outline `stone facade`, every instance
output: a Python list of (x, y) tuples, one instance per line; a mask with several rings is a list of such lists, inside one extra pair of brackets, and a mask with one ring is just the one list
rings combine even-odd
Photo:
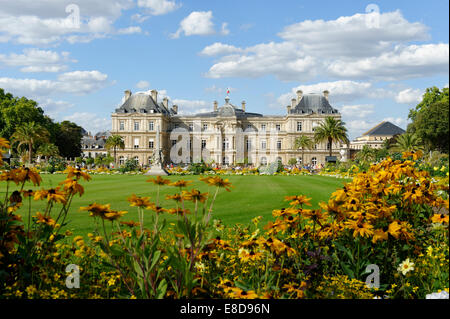
[[(112, 134), (123, 136), (125, 143), (125, 149), (117, 151), (119, 163), (123, 163), (128, 159), (137, 159), (141, 165), (149, 166), (157, 145), (156, 139), (158, 128), (164, 164), (179, 163), (199, 162), (202, 157), (205, 162), (215, 163), (221, 165), (247, 163), (258, 166), (279, 160), (286, 165), (291, 158), (301, 160), (301, 152), (294, 148), (296, 138), (301, 135), (306, 135), (312, 138), (314, 134), (314, 128), (326, 117), (331, 116), (340, 119), (342, 115), (328, 103), (328, 91), (321, 94), (304, 94), (300, 90), (286, 109), (287, 113), (281, 116), (273, 116), (247, 112), (245, 102), (238, 107), (230, 103), (228, 96), (220, 108), (218, 101), (213, 103), (211, 112), (192, 115), (179, 115), (177, 104), (169, 107), (167, 98), (158, 103), (157, 92), (154, 90), (149, 93), (138, 93), (133, 95), (130, 91), (125, 91), (124, 103), (112, 115)], [(325, 157), (329, 155), (326, 141), (315, 145), (313, 149), (305, 151), (304, 164), (325, 164)], [(341, 145), (337, 142), (333, 147), (333, 156), (339, 157)]]

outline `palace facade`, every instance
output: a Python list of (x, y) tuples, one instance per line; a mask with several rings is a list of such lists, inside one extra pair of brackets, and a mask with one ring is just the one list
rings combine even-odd
[[(112, 134), (124, 137), (125, 149), (118, 149), (117, 154), (120, 165), (128, 159), (135, 159), (142, 165), (151, 165), (151, 160), (159, 144), (164, 164), (198, 162), (202, 159), (206, 162), (222, 165), (247, 163), (257, 166), (269, 164), (277, 160), (286, 165), (290, 159), (296, 159), (298, 164), (301, 164), (301, 151), (295, 148), (295, 139), (301, 135), (306, 135), (313, 138), (315, 127), (327, 117), (341, 118), (341, 114), (330, 105), (328, 98), (329, 92), (325, 91), (321, 94), (305, 94), (301, 91), (297, 91), (297, 95), (286, 108), (286, 115), (264, 115), (246, 111), (246, 104), (244, 100), (239, 107), (232, 104), (227, 96), (222, 106), (215, 100), (210, 112), (188, 115), (180, 114), (178, 105), (169, 106), (167, 97), (158, 102), (158, 93), (155, 89), (148, 93), (132, 94), (128, 89), (124, 97), (124, 102), (112, 115)], [(325, 142), (313, 146), (311, 150), (305, 150), (304, 164), (320, 165), (325, 164), (329, 151), (329, 145)], [(338, 157), (342, 145), (337, 143), (333, 145), (333, 156)]]

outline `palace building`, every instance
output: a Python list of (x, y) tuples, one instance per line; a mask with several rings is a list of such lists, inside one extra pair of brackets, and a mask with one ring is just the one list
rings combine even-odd
[[(111, 134), (123, 136), (126, 149), (118, 149), (117, 154), (120, 165), (128, 159), (135, 159), (142, 165), (150, 165), (158, 144), (160, 148), (164, 164), (198, 162), (202, 159), (206, 162), (223, 165), (247, 163), (257, 166), (269, 164), (277, 160), (285, 164), (293, 157), (301, 165), (301, 151), (295, 148), (295, 139), (301, 135), (306, 135), (313, 138), (315, 127), (327, 117), (341, 118), (341, 114), (329, 104), (329, 92), (325, 91), (321, 94), (305, 94), (301, 91), (297, 91), (297, 95), (286, 108), (286, 115), (264, 115), (247, 111), (245, 100), (239, 107), (232, 104), (228, 96), (220, 107), (218, 102), (214, 101), (210, 112), (188, 115), (179, 114), (179, 105), (170, 106), (167, 98), (158, 101), (158, 93), (155, 89), (147, 93), (139, 93), (133, 94), (127, 89), (124, 98), (124, 102), (112, 115), (112, 127)], [(329, 147), (327, 141), (313, 146), (311, 150), (305, 150), (304, 164), (320, 165), (324, 164), (329, 153)], [(341, 145), (337, 142), (333, 147), (333, 156), (338, 156)]]

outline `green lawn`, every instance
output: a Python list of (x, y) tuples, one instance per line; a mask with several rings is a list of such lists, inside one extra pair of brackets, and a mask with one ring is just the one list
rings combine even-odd
[[(225, 225), (233, 225), (237, 223), (248, 224), (251, 219), (259, 215), (263, 216), (262, 226), (272, 219), (272, 210), (288, 206), (284, 200), (284, 196), (302, 194), (312, 198), (313, 207), (318, 207), (318, 202), (327, 201), (331, 193), (344, 184), (345, 180), (321, 176), (227, 176), (234, 187), (231, 192), (220, 189), (213, 211), (213, 219), (220, 219)], [(137, 207), (130, 207), (127, 201), (127, 197), (134, 193), (139, 196), (150, 196), (152, 201), (156, 199), (156, 185), (146, 182), (149, 176), (137, 175), (133, 176), (125, 175), (93, 175), (90, 182), (82, 181), (81, 183), (85, 189), (85, 193), (82, 197), (76, 196), (73, 201), (68, 218), (69, 223), (66, 228), (72, 230), (74, 234), (84, 236), (94, 230), (94, 223), (88, 212), (78, 210), (80, 206), (86, 206), (94, 202), (102, 204), (110, 203), (113, 210), (128, 210), (128, 214), (124, 216), (123, 220), (137, 220)], [(187, 189), (196, 188), (203, 192), (214, 191), (203, 182), (199, 181), (197, 176), (170, 176), (166, 178), (173, 181), (181, 179), (195, 181)], [(65, 175), (42, 175), (43, 181), (40, 187), (47, 188), (58, 186), (58, 183), (64, 179)], [(166, 208), (174, 207), (174, 202), (164, 200), (165, 194), (173, 194), (179, 189), (171, 186), (163, 186), (161, 192), (162, 206)], [(45, 201), (32, 201), (32, 213), (45, 210)], [(23, 206), (18, 212), (26, 219), (28, 215), (28, 203), (26, 199)], [(0, 190), (4, 197), (5, 183), (2, 183)], [(37, 189), (26, 184), (25, 189)], [(153, 211), (148, 211), (149, 215)]]

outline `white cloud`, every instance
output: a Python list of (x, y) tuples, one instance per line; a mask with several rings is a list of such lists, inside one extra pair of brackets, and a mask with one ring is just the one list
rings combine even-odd
[(283, 107), (286, 105), (290, 105), (292, 98), (296, 98), (296, 93), (298, 90), (302, 90), (304, 94), (313, 93), (321, 93), (327, 89), (329, 92), (329, 98), (331, 104), (343, 102), (351, 102), (362, 98), (366, 98), (369, 96), (381, 98), (380, 89), (374, 89), (371, 82), (361, 82), (345, 80), (340, 81), (328, 82), (324, 82), (308, 85), (300, 85), (291, 89), (291, 92), (283, 94), (277, 99), (279, 106)]
[(217, 42), (204, 48), (200, 53), (200, 54), (208, 56), (223, 55), (234, 53), (241, 53), (246, 51), (242, 49), (231, 45), (225, 44), (218, 42)]
[(138, 7), (143, 8), (147, 10), (149, 14), (154, 15), (161, 15), (166, 14), (175, 10), (181, 7), (181, 4), (176, 3), (175, 1), (163, 0), (138, 0), (137, 3)]
[(379, 27), (375, 27), (368, 21), (371, 16), (367, 14), (356, 14), (352, 16), (342, 16), (335, 20), (307, 20), (285, 27), (283, 31), (278, 34), (283, 40), (300, 42), (304, 51), (327, 57), (331, 54), (336, 57), (337, 56), (353, 57), (358, 56), (369, 56), (381, 53), (390, 47), (393, 43), (420, 40), (426, 40), (430, 37), (427, 32), (428, 28), (421, 23), (410, 23), (402, 16), (401, 12), (397, 10), (398, 11), (382, 13), (379, 16)]
[(63, 52), (60, 53), (47, 50), (41, 50), (33, 48), (34, 49), (24, 49), (22, 54), (10, 53), (12, 54), (6, 55), (0, 54), (0, 63), (4, 63), (6, 65), (16, 67), (21, 67), (20, 72), (60, 72), (66, 70), (67, 68), (66, 62), (75, 62), (77, 61), (69, 58), (69, 52)]
[(36, 96), (43, 97), (55, 94), (63, 94), (67, 93), (72, 94), (88, 94), (99, 90), (109, 84), (107, 75), (95, 70), (93, 71), (81, 71), (67, 72), (59, 75), (56, 80), (42, 80), (26, 78), (24, 79), (1, 77), (0, 80), (0, 87), (1, 87), (9, 91), (15, 95), (26, 96)]
[(361, 105), (345, 105), (341, 107), (338, 107), (339, 110), (343, 117), (344, 118), (364, 118), (374, 113), (374, 105), (370, 104), (363, 104)]
[(127, 34), (129, 34), (142, 33), (142, 29), (138, 26), (130, 26), (130, 27), (118, 29), (117, 33), (122, 35)]
[(87, 112), (76, 112), (71, 115), (63, 117), (63, 120), (67, 120), (73, 122), (82, 127), (86, 130), (92, 132), (97, 132), (111, 130), (111, 119), (109, 118), (100, 117), (98, 114)]
[(222, 35), (227, 35), (231, 32), (226, 28), (228, 27), (228, 23), (222, 23), (221, 32)]
[[(213, 109), (212, 103), (209, 103), (205, 101), (201, 100), (196, 100), (178, 99), (174, 99), (172, 104), (178, 105), (179, 114), (185, 115), (212, 111)], [(209, 107), (209, 104), (211, 104), (211, 107)]]
[(420, 102), (424, 93), (422, 89), (415, 89), (409, 88), (399, 92), (395, 98), (396, 103), (407, 104), (412, 104), (416, 103), (416, 104)]
[(331, 75), (350, 78), (370, 78), (384, 80), (394, 80), (430, 76), (434, 74), (448, 74), (449, 68), (449, 44), (427, 44), (425, 45), (411, 45), (406, 47), (400, 46), (395, 47), (393, 51), (382, 53), (381, 55), (352, 61), (346, 61), (338, 60), (329, 65), (328, 70)]
[(141, 89), (145, 89), (150, 87), (150, 83), (147, 81), (141, 80), (143, 81), (139, 81), (136, 85), (137, 88)]
[(428, 28), (420, 22), (408, 22), (399, 11), (381, 13), (379, 29), (367, 24), (367, 14), (357, 14), (328, 21), (320, 20), (308, 20), (287, 26), (278, 34), (283, 41), (263, 43), (248, 47), (238, 47), (231, 44), (215, 43), (204, 48), (199, 54), (210, 56), (220, 56), (204, 75), (213, 78), (238, 77), (251, 78), (269, 76), (274, 76), (283, 81), (310, 81), (318, 76), (329, 76), (337, 79), (382, 80), (395, 80), (442, 74), (448, 74), (448, 44), (434, 44), (406, 45), (412, 41), (423, 41), (429, 39)]
[(5, 41), (13, 41), (20, 44), (45, 45), (52, 45), (67, 41), (71, 43), (82, 42), (87, 42), (116, 33), (114, 26), (115, 21), (120, 17), (123, 11), (131, 8), (135, 5), (133, 0), (113, 0), (105, 2), (101, 0), (78, 0), (75, 5), (73, 0), (18, 0), (16, 1), (3, 1), (0, 7), (0, 40)]
[[(180, 22), (180, 27), (175, 33), (171, 34), (171, 38), (179, 38), (182, 33), (186, 36), (200, 35), (201, 36), (216, 34), (213, 21), (212, 23), (213, 16), (212, 11), (193, 11), (185, 18)], [(223, 23), (221, 33), (225, 35), (229, 33), (227, 29), (227, 23)]]
[(44, 110), (45, 114), (55, 119), (60, 113), (66, 111), (71, 108), (75, 105), (66, 101), (58, 100), (54, 100), (50, 98), (39, 98), (39, 97), (35, 99), (39, 103), (39, 107), (40, 107)]

